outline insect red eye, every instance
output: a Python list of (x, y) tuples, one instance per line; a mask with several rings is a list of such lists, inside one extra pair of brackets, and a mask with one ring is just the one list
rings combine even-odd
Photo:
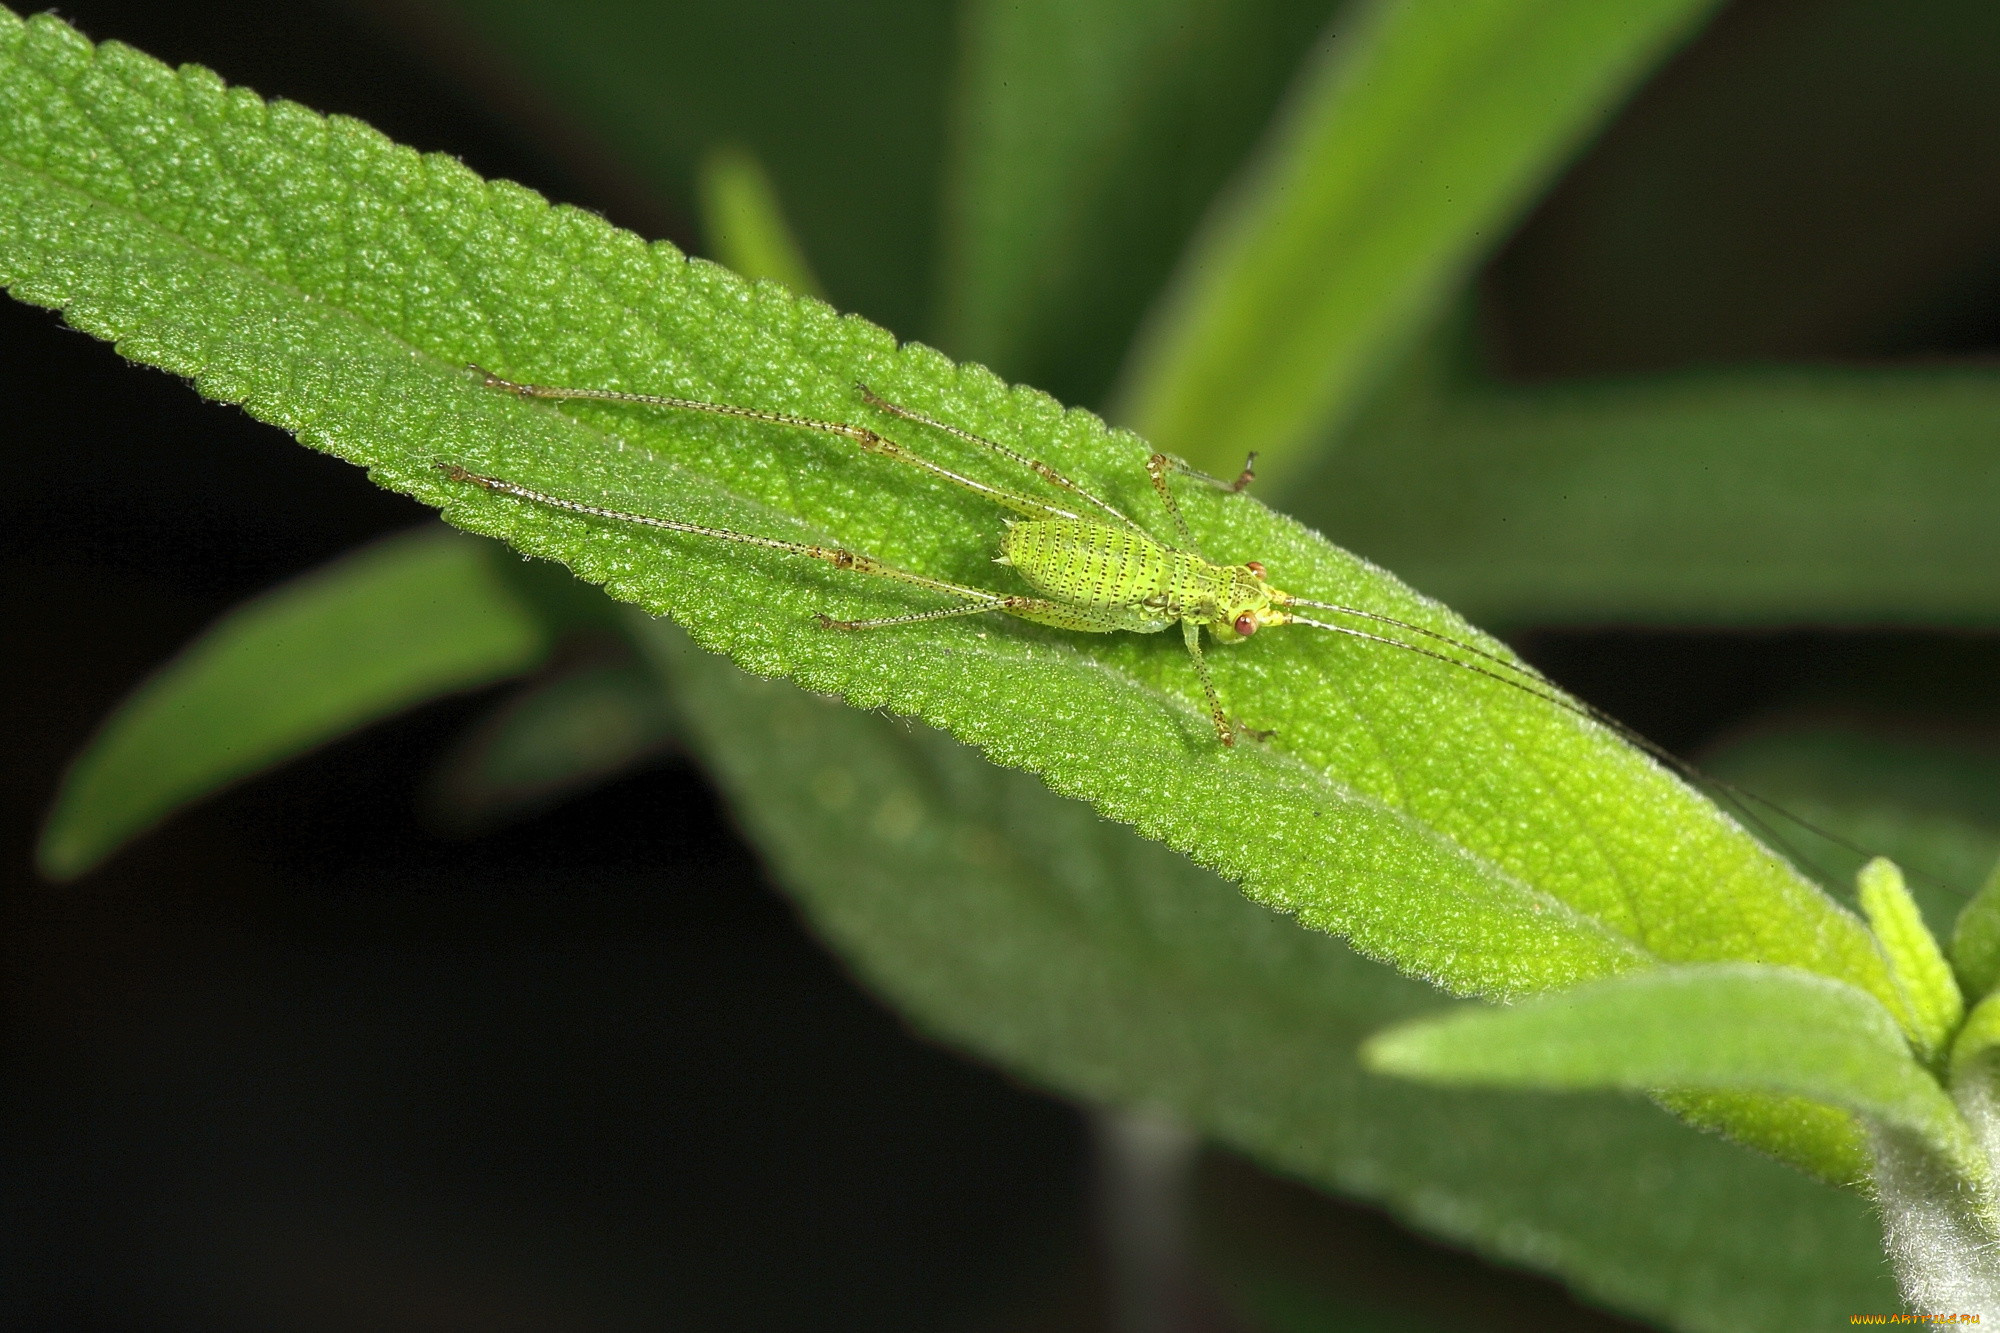
[(1245, 568), (1257, 578), (1262, 579), (1266, 577), (1266, 570), (1260, 561), (1253, 560), (1246, 562)]
[(1252, 635), (1258, 627), (1258, 622), (1253, 614), (1244, 613), (1235, 620), (1233, 627), (1237, 634), (1246, 638)]

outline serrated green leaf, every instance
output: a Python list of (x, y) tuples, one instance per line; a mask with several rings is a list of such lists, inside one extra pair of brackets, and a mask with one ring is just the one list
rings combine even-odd
[(1362, 1048), (1363, 1065), (1384, 1073), (1442, 1084), (1550, 1089), (1720, 1089), (1799, 1097), (1845, 1108), (1884, 1127), (1914, 1135), (1967, 1181), (1985, 1182), (1988, 1166), (1948, 1096), (1914, 1059), (1895, 1020), (1879, 1000), (1843, 983), (1794, 969), (1742, 963), (1650, 969), (1501, 1009), (1463, 1009), (1441, 1018), (1416, 1020), (1375, 1036)]
[(1863, 866), (1857, 877), (1858, 895), (1862, 908), (1900, 986), (1906, 1004), (1899, 1013), (1908, 1036), (1921, 1057), (1934, 1065), (1940, 1060), (1965, 1015), (1963, 997), (1939, 946), (1926, 926), (1896, 864), (1884, 857), (1876, 856)]
[(485, 684), (531, 668), (546, 655), (551, 641), (547, 625), (494, 567), (504, 552), (443, 530), (427, 528), (381, 541), (247, 603), (229, 613), (128, 697), (71, 765), (42, 832), (36, 862), (50, 878), (72, 879), (177, 809), (225, 785), (425, 699)]
[(824, 296), (819, 284), (787, 221), (770, 177), (756, 157), (740, 146), (729, 146), (712, 151), (703, 161), (700, 184), (704, 239), (718, 261), (749, 279), (772, 278), (801, 295)]
[(2000, 457), (1991, 446), (1991, 423), (2000, 411), (2000, 375), (1979, 366), (1746, 368), (1522, 387), (1465, 387), (1372, 407), (1329, 458), (1287, 490), (1287, 502), (1310, 523), (1477, 616), (1506, 624), (1643, 621), (1684, 625), (1839, 623), (1991, 623), (2000, 618), (2000, 538), (1990, 517), (2000, 503)]
[(1085, 405), (1103, 402), (1134, 331), (1216, 193), (1249, 152), (1336, 5), (1333, 0), (974, 0), (963, 7), (964, 50), (947, 199), (942, 334), (947, 350)]
[[(1754, 957), (1811, 968), (1892, 997), (1893, 985), (1865, 930), (1673, 778), (1599, 729), (1500, 683), (1378, 646), (1289, 630), (1213, 655), (1221, 688), (1247, 724), (1276, 730), (1273, 745), (1217, 746), (1184, 652), (1164, 637), (1068, 635), (1009, 622), (950, 621), (877, 634), (828, 634), (814, 616), (879, 614), (936, 604), (787, 556), (578, 517), (450, 482), (444, 461), (590, 502), (781, 537), (842, 542), (908, 568), (981, 583), (1004, 576), (990, 564), (999, 522), (990, 507), (839, 444), (739, 421), (605, 404), (564, 413), (488, 389), (462, 366), (472, 360), (523, 380), (662, 391), (838, 418), (866, 415), (853, 384), (1029, 450), (1137, 512), (1151, 514), (1143, 443), (1100, 422), (770, 285), (758, 286), (441, 158), (401, 149), (357, 123), (262, 101), (193, 66), (176, 73), (113, 43), (97, 49), (52, 18), (0, 27), (0, 274), (19, 297), (63, 309), (72, 323), (369, 469), (374, 478), (689, 627), (698, 641), (754, 669), (928, 721), (1216, 868), (1258, 898), (1452, 990), (1497, 995), (1536, 992), (1656, 961)], [(1409, 619), (1505, 653), (1441, 608), (1249, 499), (1198, 493), (1184, 500), (1197, 533), (1217, 557), (1258, 557), (1296, 591)], [(975, 448), (901, 431), (970, 470), (997, 466)]]
[(1442, 1092), (1362, 1074), (1351, 1053), (1381, 1024), (1440, 1008), (1437, 995), (1246, 900), (1211, 874), (927, 729), (833, 705), (783, 683), (752, 679), (661, 625), (641, 627), (685, 714), (688, 743), (706, 758), (743, 828), (811, 923), (861, 978), (924, 1031), (1074, 1098), (1162, 1110), (1286, 1174), (1384, 1204), (1406, 1221), (1491, 1258), (1557, 1274), (1589, 1298), (1672, 1327), (1730, 1333), (1834, 1324), (1853, 1311), (1895, 1307), (1868, 1203), (1681, 1125), (1641, 1101), (1607, 1097)]
[(1592, 0), (1470, 0), (1448, 5), (1380, 0), (1339, 24), (1255, 159), (1191, 245), (1125, 370), (1114, 414), (1164, 447), (1219, 472), (1256, 449), (1281, 473), (1294, 454), (1344, 420), (1373, 378), (1505, 232), (1561, 159), (1607, 116), (1641, 75), (1708, 16), (1713, 0), (1654, 0), (1608, 6)]

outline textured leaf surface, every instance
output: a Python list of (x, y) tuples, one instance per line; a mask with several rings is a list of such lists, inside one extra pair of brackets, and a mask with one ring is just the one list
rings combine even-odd
[(1865, 1201), (1685, 1127), (1637, 1099), (1439, 1091), (1363, 1074), (1351, 1055), (1364, 1035), (1398, 1019), (1439, 1010), (1439, 996), (1246, 900), (1214, 876), (924, 728), (835, 706), (785, 684), (753, 680), (663, 627), (647, 628), (686, 715), (686, 733), (724, 787), (739, 821), (819, 931), (870, 984), (925, 1030), (1051, 1088), (1087, 1100), (1161, 1109), (1288, 1174), (1383, 1203), (1419, 1227), (1499, 1259), (1558, 1274), (1593, 1299), (1680, 1328), (1736, 1332), (1835, 1323), (1853, 1310), (1894, 1308), (1873, 1216)]
[(239, 779), (434, 695), (481, 685), (528, 669), (545, 655), (551, 641), (544, 621), (494, 566), (505, 553), (440, 529), (424, 529), (376, 544), (235, 609), (153, 676), (116, 710), (67, 774), (36, 853), (43, 873), (62, 879), (83, 873), (121, 844), (185, 804)]
[[(0, 25), (0, 271), (16, 296), (64, 309), (73, 323), (370, 469), (375, 478), (688, 626), (702, 644), (859, 705), (918, 715), (1242, 882), (1252, 895), (1455, 990), (1505, 995), (1569, 984), (1650, 961), (1756, 957), (1816, 969), (1892, 995), (1880, 958), (1860, 926), (1661, 770), (1590, 726), (1498, 684), (1404, 654), (1292, 630), (1216, 655), (1220, 685), (1246, 722), (1278, 731), (1274, 746), (1217, 747), (1182, 649), (1163, 638), (1069, 636), (1010, 623), (957, 621), (894, 634), (829, 635), (811, 617), (917, 610), (921, 600), (788, 558), (578, 518), (451, 484), (437, 470), (442, 459), (581, 499), (785, 537), (836, 539), (904, 566), (971, 581), (993, 581), (994, 513), (880, 460), (749, 423), (610, 407), (564, 414), (481, 388), (469, 360), (527, 380), (657, 390), (840, 417), (860, 415), (853, 382), (1032, 451), (1148, 515), (1141, 441), (812, 302), (742, 280), (441, 158), (397, 148), (359, 124), (257, 99), (194, 67), (175, 73), (115, 44), (98, 49), (46, 18)], [(1250, 500), (1195, 495), (1190, 518), (1215, 556), (1261, 558), (1293, 589), (1472, 635), (1448, 612)], [(945, 438), (922, 443), (975, 470), (994, 466)]]
[(1795, 970), (1743, 963), (1654, 969), (1596, 983), (1508, 1008), (1457, 1011), (1443, 1018), (1417, 1020), (1370, 1039), (1362, 1052), (1365, 1065), (1380, 1072), (1446, 1084), (1555, 1089), (1726, 1089), (1796, 1096), (1845, 1107), (1877, 1123), (1918, 1136), (1968, 1179), (1985, 1179), (1986, 1166), (1950, 1099), (1914, 1058), (1895, 1019), (1876, 999), (1843, 984)]
[(2000, 997), (1990, 996), (1975, 1005), (1958, 1034), (1950, 1053), (1951, 1074), (1954, 1084), (1977, 1075), (1976, 1063), (2000, 1050)]
[(2000, 505), (2000, 452), (1991, 447), (1991, 423), (2000, 411), (2000, 374), (1971, 366), (1898, 369), (1747, 369), (1521, 388), (1461, 388), (1371, 410), (1329, 459), (1287, 489), (1287, 503), (1315, 526), (1481, 618), (1509, 624), (1644, 620), (1686, 625), (1803, 622), (1992, 623), (2000, 619), (2000, 534), (1989, 518)]
[(1558, 162), (1620, 102), (1634, 81), (1710, 12), (1713, 0), (1643, 0), (1611, 6), (1592, 0), (1469, 0), (1442, 6), (1415, 0), (1379, 0), (1339, 25), (1251, 164), (1190, 246), (1127, 369), (1115, 415), (1164, 447), (1220, 472), (1257, 449), (1280, 468), (1355, 407), (1357, 395), (1492, 245)]

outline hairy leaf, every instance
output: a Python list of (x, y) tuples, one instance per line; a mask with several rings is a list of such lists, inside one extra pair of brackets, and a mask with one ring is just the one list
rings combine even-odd
[(1125, 372), (1115, 414), (1163, 446), (1218, 471), (1258, 449), (1278, 465), (1343, 419), (1376, 373), (1505, 232), (1558, 162), (1618, 104), (1635, 81), (1711, 12), (1713, 0), (1650, 0), (1609, 6), (1590, 0), (1469, 0), (1444, 6), (1412, 0), (1376, 0), (1339, 23), (1255, 159), (1191, 245)]
[[(1167, 637), (1078, 636), (987, 618), (858, 635), (825, 632), (814, 619), (934, 608), (933, 599), (787, 555), (580, 517), (451, 482), (446, 462), (584, 501), (794, 540), (837, 541), (935, 576), (1006, 586), (990, 560), (1000, 523), (988, 505), (837, 441), (714, 416), (603, 405), (560, 412), (485, 388), (467, 361), (525, 380), (659, 391), (838, 418), (867, 417), (857, 379), (895, 400), (1031, 451), (1156, 523), (1139, 439), (768, 284), (760, 287), (435, 156), (400, 149), (357, 123), (263, 101), (193, 66), (175, 73), (115, 43), (96, 49), (54, 19), (0, 21), (0, 274), (19, 297), (62, 309), (79, 326), (370, 469), (374, 479), (444, 508), (454, 522), (562, 563), (621, 598), (679, 619), (703, 645), (857, 704), (920, 716), (1243, 883), (1249, 894), (1455, 991), (1505, 996), (1558, 987), (1650, 962), (1753, 957), (1815, 969), (1892, 998), (1893, 987), (1865, 929), (1670, 776), (1598, 728), (1500, 682), (1377, 645), (1290, 629), (1213, 655), (1221, 688), (1244, 722), (1276, 732), (1272, 744), (1217, 745), (1184, 651)], [(1203, 493), (1185, 500), (1197, 533), (1216, 557), (1260, 557), (1293, 590), (1478, 638), (1450, 613), (1251, 500)], [(965, 468), (1026, 485), (974, 446), (904, 427), (894, 433)]]
[(494, 567), (504, 552), (442, 530), (422, 529), (368, 547), (232, 610), (124, 701), (72, 765), (42, 832), (36, 858), (43, 873), (63, 880), (84, 873), (127, 840), (213, 790), (438, 694), (482, 685), (531, 668), (546, 654), (551, 640), (546, 621)]
[(1912, 1055), (1897, 1022), (1878, 1000), (1845, 984), (1801, 971), (1746, 963), (1657, 968), (1591, 984), (1509, 1008), (1460, 1010), (1441, 1018), (1415, 1020), (1372, 1038), (1362, 1049), (1363, 1064), (1379, 1072), (1444, 1084), (1549, 1089), (1712, 1089), (1754, 1091), (1843, 1106), (1879, 1125), (1914, 1135), (1967, 1180), (1985, 1180), (1987, 1166), (1951, 1101)]
[(2000, 997), (1990, 995), (1973, 1007), (1958, 1034), (1950, 1052), (1950, 1066), (1954, 1083), (1976, 1076), (1975, 1063), (2000, 1050)]
[(1437, 995), (1244, 899), (1213, 875), (927, 729), (839, 707), (782, 683), (758, 681), (695, 649), (676, 630), (642, 627), (685, 715), (685, 734), (722, 785), (741, 824), (816, 928), (869, 984), (926, 1031), (1073, 1098), (1161, 1110), (1289, 1175), (1382, 1203), (1408, 1222), (1493, 1258), (1558, 1274), (1590, 1298), (1678, 1328), (1737, 1332), (1836, 1322), (1851, 1311), (1894, 1307), (1872, 1211), (1863, 1200), (1692, 1131), (1638, 1100), (1433, 1090), (1363, 1074), (1352, 1055), (1363, 1036), (1385, 1023), (1440, 1008)]
[(1906, 1000), (1900, 1014), (1906, 1035), (1921, 1057), (1935, 1068), (1965, 1016), (1964, 1000), (1949, 965), (1931, 932), (1927, 928), (1896, 864), (1878, 855), (1864, 865), (1857, 878), (1859, 901)]

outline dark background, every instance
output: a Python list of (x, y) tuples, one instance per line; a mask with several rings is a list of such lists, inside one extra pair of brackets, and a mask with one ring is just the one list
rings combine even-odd
[[(698, 771), (675, 759), (515, 827), (464, 842), (436, 835), (416, 816), (416, 791), (440, 748), (493, 697), (457, 698), (383, 725), (199, 807), (73, 887), (51, 889), (28, 868), (35, 830), (66, 760), (131, 685), (232, 604), (428, 513), (331, 461), (25, 306), (0, 304), (0, 389), (10, 397), (0, 585), (9, 632), (0, 951), (6, 1007), (0, 1061), (0, 1322), (15, 1328), (1099, 1328), (1107, 1319), (1091, 1221), (1089, 1128), (1082, 1112), (912, 1037), (802, 931)], [(1993, 49), (1962, 39), (1882, 48), (1883, 5), (1825, 4), (1812, 58), (1783, 62), (1804, 4), (1741, 4), (1649, 90), (1489, 270), (1486, 286), (1494, 355), (1508, 373), (1531, 378), (1755, 358), (1980, 355), (1994, 343), (2000, 177), (1962, 169), (2000, 140), (1953, 102)], [(463, 66), (395, 24), (328, 7), (87, 2), (61, 11), (86, 31), (331, 111), (695, 249), (688, 210), (628, 184), (588, 149), (480, 99)], [(1989, 635), (1843, 630), (1708, 634), (1615, 628), (1528, 633), (1523, 644), (1567, 685), (1686, 753), (1776, 709), (1921, 712), (1944, 728), (1980, 729), (2000, 649)], [(1198, 1181), (1211, 1247), (1282, 1235), (1294, 1266), (1378, 1309), (1485, 1311), (1489, 1328), (1615, 1328), (1546, 1285), (1412, 1239), (1373, 1212), (1333, 1203), (1216, 1156)], [(1670, 282), (1676, 265), (1715, 264), (1718, 238), (1786, 232), (1789, 209), (1825, 213), (1851, 158), (1794, 164), (1797, 179), (1770, 182), (1758, 149), (1790, 160), (1784, 126), (1848, 114), (1870, 136), (1869, 97), (1955, 125), (1950, 150), (1856, 189), (1794, 291), (1762, 280), (1690, 293)], [(1646, 240), (1616, 226), (1622, 191), (1658, 178), (1678, 162), (1703, 224)], [(1905, 235), (1912, 191), (1936, 205), (1920, 246)], [(1204, 1322), (1228, 1328), (1226, 1278), (1211, 1275)], [(1877, 253), (1922, 252), (1872, 285)], [(1753, 329), (1717, 317), (1734, 307), (1764, 312)], [(1731, 260), (1744, 275), (1766, 268), (1753, 246)]]

